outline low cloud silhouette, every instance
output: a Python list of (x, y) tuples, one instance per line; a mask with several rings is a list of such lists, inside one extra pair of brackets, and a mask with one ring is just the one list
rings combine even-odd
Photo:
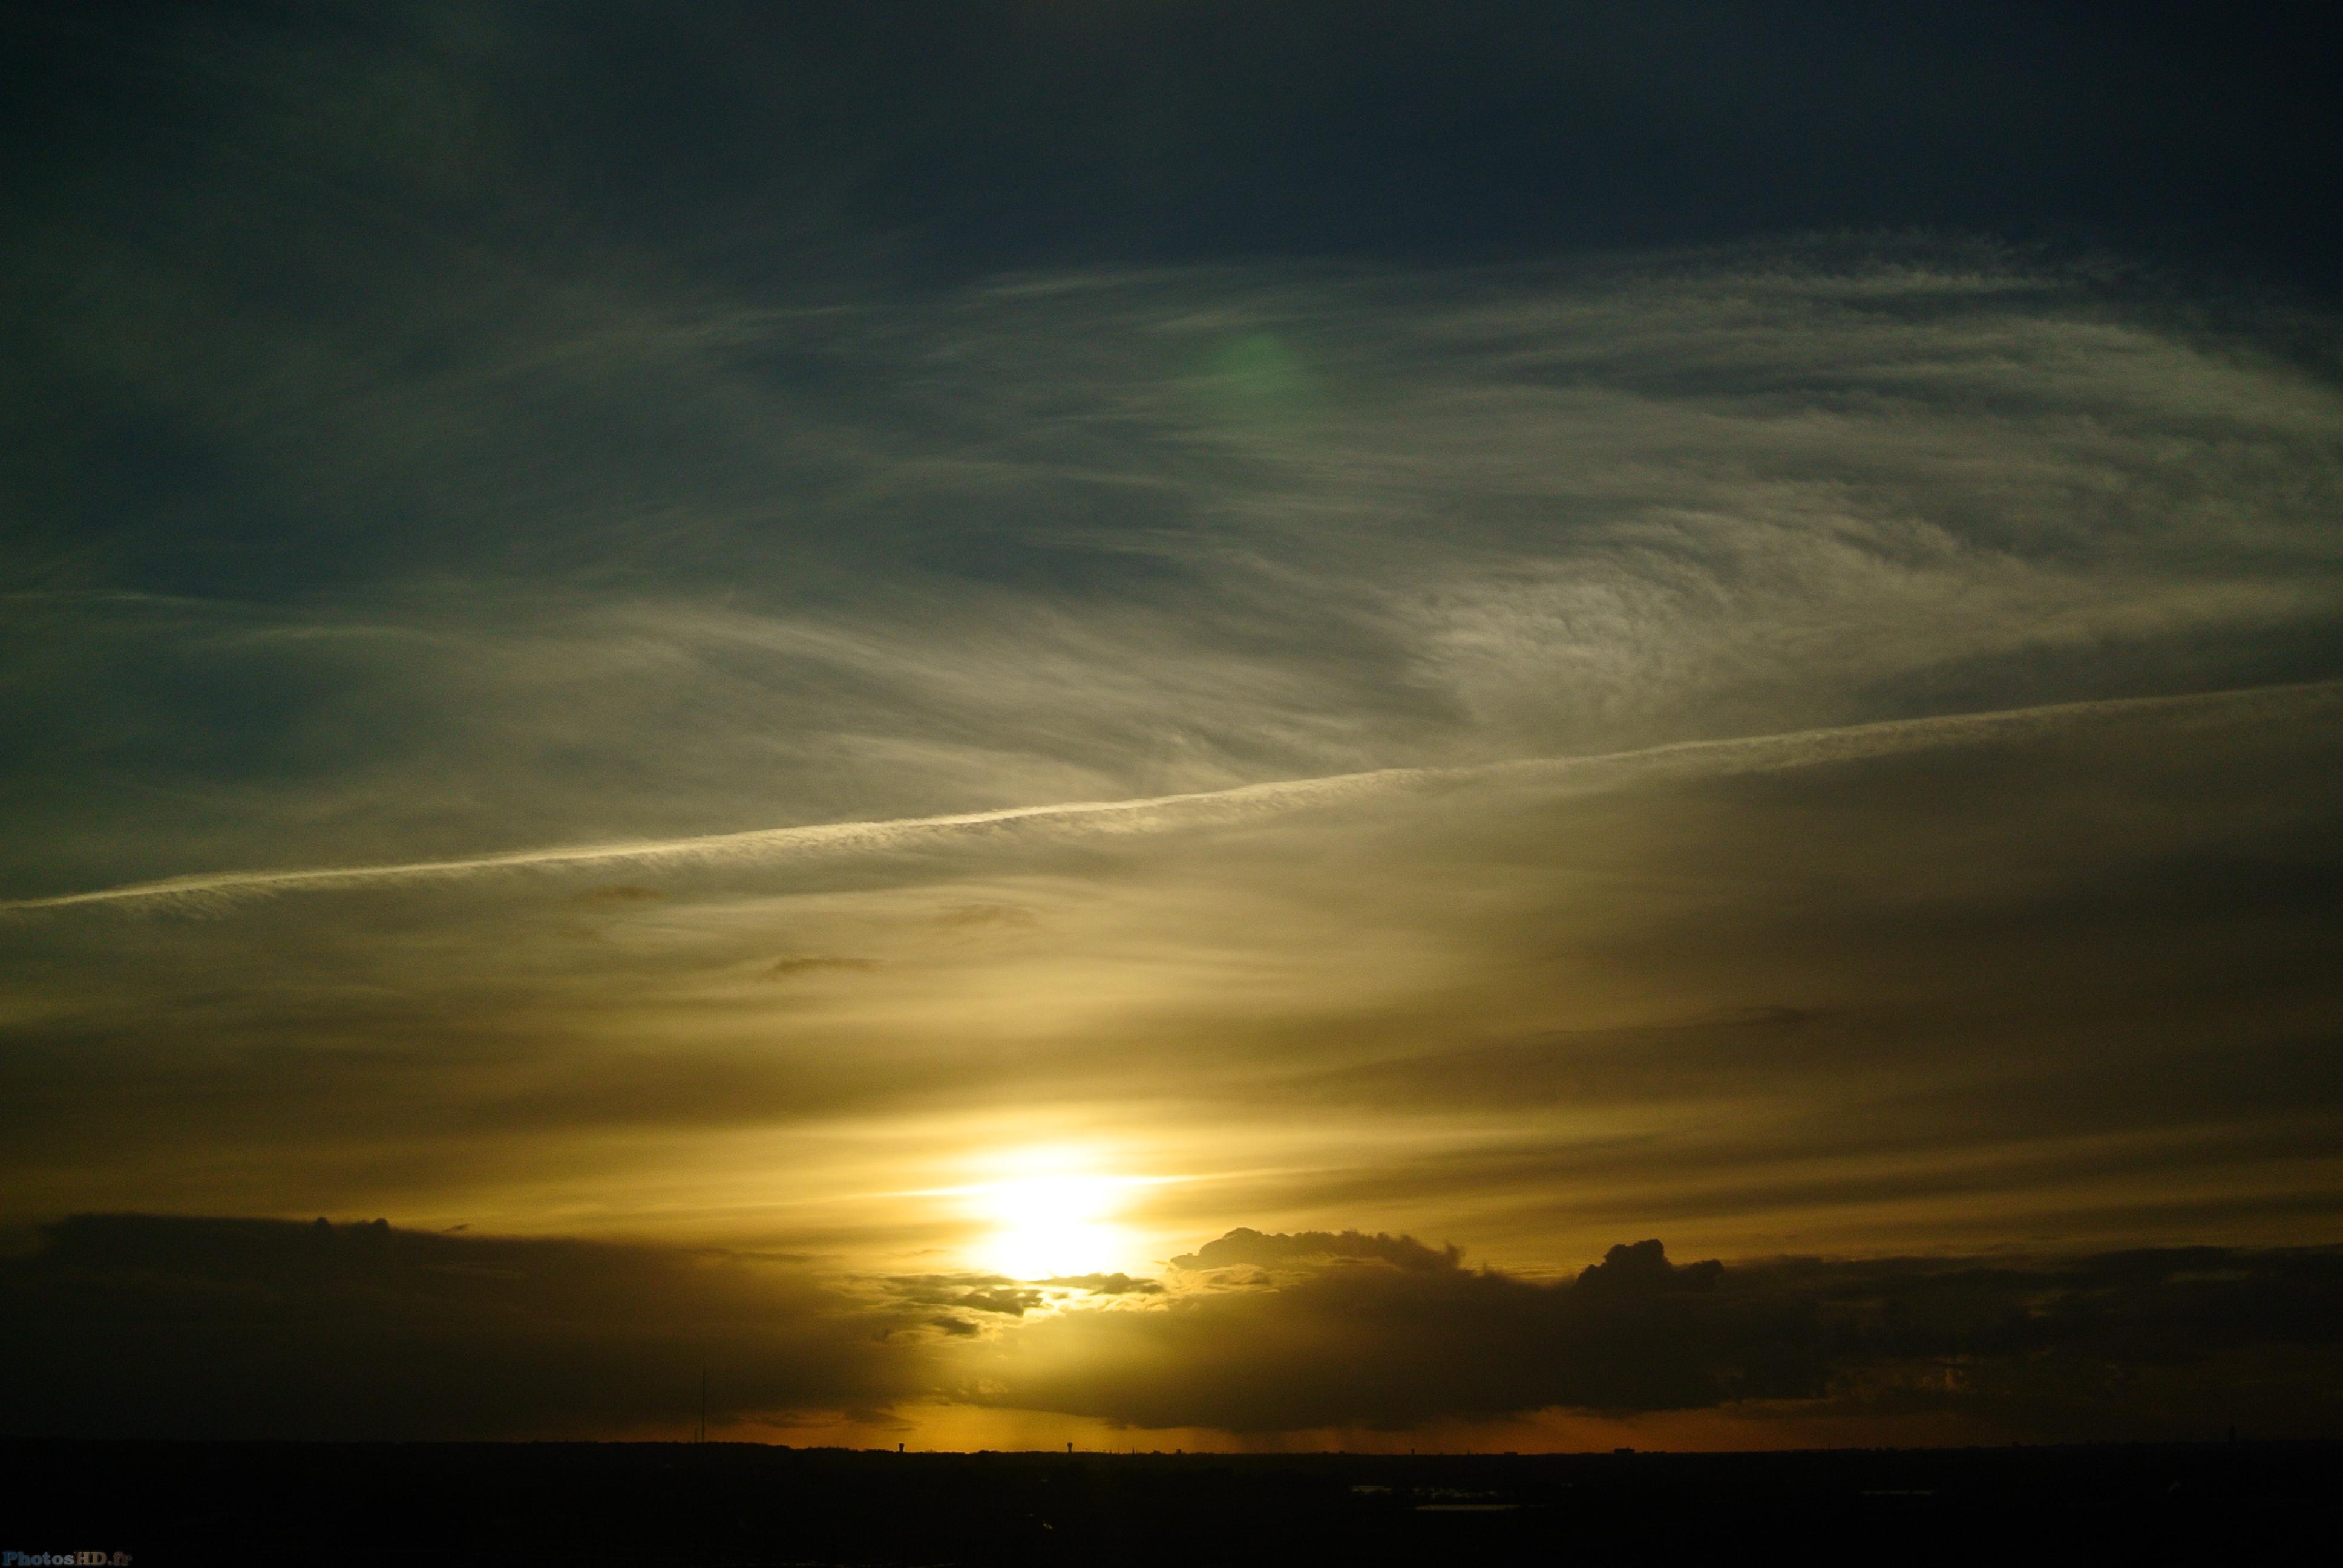
[[(1616, 1249), (1626, 1289), (1575, 1289), (1463, 1266), (1461, 1248), (1433, 1249), (1412, 1238), (1347, 1231), (1274, 1235), (1240, 1228), (1173, 1262), (1190, 1272), (1243, 1268), (1244, 1274), (1172, 1299), (1161, 1311), (1075, 1312), (1030, 1326), (1003, 1348), (1009, 1372), (994, 1402), (1062, 1410), (1147, 1426), (1207, 1426), (1252, 1431), (1343, 1424), (1396, 1427), (1445, 1416), (1487, 1414), (1558, 1405), (1624, 1410), (1679, 1409), (1711, 1404), (1739, 1389), (1723, 1322), (1703, 1292), (1655, 1288), (1642, 1250)], [(1677, 1271), (1648, 1242), (1657, 1270), (1707, 1278), (1709, 1269)]]
[[(924, 1321), (950, 1336), (965, 1338), (980, 1333), (986, 1320), (1018, 1319), (1050, 1306), (1081, 1301), (1081, 1297), (1139, 1298), (1161, 1295), (1165, 1289), (1161, 1282), (1119, 1272), (1059, 1276), (1027, 1282), (999, 1274), (974, 1272), (934, 1272), (926, 1274), (890, 1276), (881, 1282), (885, 1295), (910, 1307), (938, 1310), (939, 1314)], [(983, 1314), (972, 1318), (960, 1313)]]
[(799, 1260), (731, 1251), (426, 1233), (369, 1224), (104, 1214), (40, 1226), (29, 1253), (0, 1261), (0, 1434), (287, 1438), (609, 1436), (681, 1429), (697, 1416), (699, 1372), (709, 1369), (711, 1418), (790, 1421), (819, 1412), (866, 1416), (930, 1399), (1089, 1416), (1127, 1425), (1253, 1432), (1349, 1426), (1390, 1429), (1558, 1408), (1617, 1414), (1718, 1409), (1765, 1421), (1943, 1413), (1974, 1432), (2048, 1439), (2201, 1434), (2231, 1421), (2263, 1434), (2343, 1432), (2343, 1248), (2172, 1248), (2057, 1259), (1911, 1258), (1674, 1262), (1657, 1239), (1620, 1245), (1573, 1278), (1538, 1280), (1465, 1264), (1460, 1250), (1380, 1233), (1236, 1230), (1182, 1258), (1169, 1282), (1103, 1274), (1022, 1282), (977, 1272), (824, 1283)]
[(1454, 1270), (1461, 1262), (1462, 1250), (1454, 1246), (1434, 1251), (1409, 1236), (1367, 1235), (1353, 1230), (1336, 1233), (1319, 1231), (1270, 1235), (1241, 1227), (1190, 1253), (1171, 1260), (1175, 1267), (1191, 1271), (1204, 1271), (1247, 1265), (1267, 1269), (1296, 1265), (1313, 1265), (1339, 1260), (1375, 1260), (1410, 1270)]
[[(1027, 1283), (995, 1274), (956, 1272), (890, 1277), (883, 1282), (888, 1295), (913, 1306), (952, 1309), (1018, 1317), (1044, 1304), (1046, 1298), (1043, 1291)], [(938, 1320), (939, 1325), (959, 1332), (967, 1325), (956, 1322)]]
[(825, 971), (859, 971), (875, 969), (878, 965), (870, 960), (819, 955), (793, 955), (778, 958), (761, 970), (761, 978), (769, 980), (784, 980), (808, 973)]
[(1051, 1277), (1039, 1282), (1047, 1287), (1080, 1291), (1101, 1296), (1161, 1295), (1166, 1289), (1160, 1281), (1116, 1272)]
[(1654, 1239), (1611, 1247), (1604, 1261), (1585, 1268), (1577, 1278), (1578, 1291), (1600, 1296), (1621, 1297), (1713, 1290), (1723, 1276), (1723, 1264), (1715, 1259), (1679, 1268), (1665, 1257), (1664, 1243)]
[(790, 1262), (749, 1255), (560, 1240), (488, 1239), (319, 1221), (107, 1215), (75, 1217), (38, 1228), (35, 1251), (0, 1263), (0, 1333), (14, 1349), (0, 1366), (0, 1430), (11, 1434), (333, 1439), (594, 1435), (683, 1426), (697, 1416), (701, 1369), (707, 1369), (710, 1419), (876, 1408), (911, 1390), (920, 1352), (890, 1319), (824, 1287)]
[[(1250, 1264), (1243, 1279), (1205, 1280), (1159, 1311), (1075, 1312), (1032, 1323), (1001, 1344), (990, 1402), (1072, 1412), (1141, 1426), (1200, 1426), (1256, 1431), (1353, 1425), (1397, 1428), (1442, 1418), (1502, 1415), (1558, 1406), (1620, 1414), (1735, 1405), (1777, 1413), (1874, 1413), (1926, 1404), (2058, 1433), (2071, 1431), (2077, 1390), (2088, 1390), (2109, 1431), (2187, 1409), (2251, 1409), (2293, 1422), (2343, 1424), (2343, 1249), (2165, 1249), (2049, 1262), (1930, 1259), (1674, 1263), (1657, 1239), (1618, 1246), (1572, 1281), (1542, 1282), (1464, 1265), (1456, 1248), (1435, 1251), (1408, 1238), (1316, 1232), (1276, 1236), (1240, 1229), (1175, 1261), (1187, 1271)], [(2293, 1368), (2294, 1386), (2276, 1404), (2240, 1378), (2239, 1356)], [(2126, 1381), (2146, 1372), (2159, 1384), (2156, 1409), (2126, 1408)]]

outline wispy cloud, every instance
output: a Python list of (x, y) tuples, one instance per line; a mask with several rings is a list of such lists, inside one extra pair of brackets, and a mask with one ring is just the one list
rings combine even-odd
[(101, 904), (159, 903), (214, 906), (277, 894), (458, 879), (498, 872), (638, 865), (759, 865), (824, 855), (886, 852), (931, 839), (990, 836), (1029, 827), (1077, 834), (1161, 831), (1189, 822), (1222, 821), (1443, 782), (1511, 775), (1592, 789), (1616, 789), (1654, 774), (1715, 773), (1803, 767), (1979, 741), (2028, 729), (2206, 708), (2256, 707), (2273, 719), (2314, 716), (2343, 706), (2343, 681), (2182, 697), (2116, 699), (1667, 745), (1605, 755), (1521, 759), (1466, 768), (1382, 769), (1126, 800), (1068, 802), (907, 819), (786, 827), (669, 839), (513, 850), (444, 860), (186, 875), (87, 891), (0, 902), (0, 911), (23, 912)]
[(6, 870), (21, 892), (152, 880), (181, 867), (463, 860), (519, 844), (659, 842), (738, 829), (1205, 793), (1271, 779), (1574, 754), (1961, 711), (2328, 678), (2343, 572), (2329, 519), (2343, 498), (2343, 398), (2253, 337), (2184, 330), (2117, 277), (1973, 246), (1846, 242), (1473, 273), (1242, 265), (840, 297), (825, 309), (713, 294), (681, 276), (585, 271), (529, 294), (468, 270), (379, 278), (381, 308), (435, 355), (320, 357), (314, 337), (142, 250), (107, 264), (147, 284), (83, 302), (97, 318), (45, 342), (53, 371), (97, 378), (171, 427), (168, 505), (86, 494), (105, 457), (30, 472), (28, 506), (86, 526), (28, 535), (18, 554), (59, 591), (15, 603), (28, 640), (0, 673), (27, 766), (1, 781), (55, 830), (11, 837)]

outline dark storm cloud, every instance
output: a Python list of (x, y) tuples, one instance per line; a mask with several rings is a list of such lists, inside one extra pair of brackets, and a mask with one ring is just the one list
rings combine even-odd
[(744, 1255), (560, 1240), (503, 1240), (431, 1234), (371, 1224), (93, 1214), (41, 1226), (31, 1254), (0, 1260), (0, 1319), (12, 1349), (0, 1373), (0, 1429), (24, 1435), (313, 1438), (544, 1437), (679, 1430), (698, 1414), (699, 1372), (709, 1368), (712, 1420), (877, 1408), (918, 1385), (917, 1349), (886, 1342), (911, 1320), (857, 1304), (815, 1282), (799, 1264)]
[[(2202, 1429), (2225, 1407), (2266, 1430), (2332, 1431), (2343, 1410), (2343, 1258), (2334, 1250), (2161, 1249), (2056, 1260), (1941, 1258), (1673, 1264), (1657, 1240), (1616, 1246), (1572, 1282), (1542, 1282), (1463, 1266), (1457, 1257), (1381, 1236), (1271, 1235), (1241, 1230), (1203, 1249), (1315, 1267), (1180, 1296), (1161, 1311), (1077, 1312), (1023, 1327), (985, 1367), (999, 1402), (1078, 1412), (1138, 1426), (1215, 1426), (1240, 1431), (1389, 1425), (1562, 1407), (1616, 1412), (1728, 1407), (1782, 1419), (1931, 1408), (2036, 1437)], [(2234, 1385), (2241, 1367), (2288, 1367), (2294, 1386), (2257, 1391)]]

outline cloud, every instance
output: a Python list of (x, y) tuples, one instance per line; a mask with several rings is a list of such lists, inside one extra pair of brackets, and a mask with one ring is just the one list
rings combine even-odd
[[(833, 291), (560, 248), (512, 268), (464, 246), (358, 250), (331, 299), (368, 301), (363, 321), (97, 225), (41, 233), (27, 256), (74, 307), (9, 362), (11, 409), (81, 408), (88, 438), (27, 435), (25, 588), (7, 615), (2, 896), (0, 1110), (16, 1155), (0, 1198), (20, 1218), (173, 1201), (233, 1212), (282, 1202), (540, 1230), (549, 1218), (854, 1254), (858, 1270), (959, 1240), (954, 1217), (861, 1194), (954, 1185), (991, 1149), (1093, 1135), (1154, 1175), (1149, 1257), (1218, 1229), (1217, 1201), (1276, 1229), (1352, 1212), (1395, 1232), (1471, 1234), (1505, 1262), (1661, 1233), (1703, 1253), (1986, 1244), (1998, 1234), (2278, 1241), (2335, 1199), (2313, 1156), (2336, 1121), (2327, 967), (2342, 401), (2252, 308), (2214, 329), (2174, 312), (2177, 284), (1976, 244), (1854, 237), (1475, 270), (1250, 262)], [(783, 971), (777, 960), (838, 957), (880, 969)], [(665, 896), (570, 901), (609, 884)]]
[[(988, 835), (1030, 825), (1058, 831), (1145, 832), (1299, 809), (1378, 794), (1495, 776), (1601, 789), (1624, 788), (1656, 774), (1718, 774), (1804, 767), (1993, 739), (2000, 733), (2227, 704), (2321, 718), (2343, 705), (2343, 682), (2243, 691), (2079, 703), (1721, 740), (1684, 742), (1612, 755), (1513, 760), (1473, 769), (1376, 770), (1132, 800), (1071, 802), (926, 818), (758, 829), (668, 841), (515, 850), (465, 859), (385, 865), (198, 874), (83, 892), (0, 902), (0, 912), (26, 912), (95, 904), (149, 902), (211, 906), (277, 893), (462, 878), (488, 873), (625, 863), (649, 865), (765, 864), (828, 854), (881, 854), (932, 839)], [(775, 977), (808, 967), (855, 967), (865, 960), (813, 958), (779, 960), (770, 971)], [(605, 901), (659, 896), (649, 890), (600, 890)], [(957, 924), (980, 923), (965, 910), (940, 917)], [(978, 919), (996, 923), (1001, 917), (984, 910)]]
[(959, 1309), (976, 1312), (1020, 1317), (1042, 1306), (1048, 1299), (1043, 1291), (1033, 1284), (994, 1274), (972, 1273), (930, 1274), (889, 1277), (882, 1284), (890, 1296), (919, 1306)]
[(43, 1225), (31, 1255), (0, 1261), (0, 1316), (18, 1353), (0, 1376), (0, 1406), (16, 1435), (343, 1439), (589, 1436), (683, 1430), (697, 1416), (700, 1370), (707, 1369), (712, 1421), (779, 1417), (799, 1412), (876, 1409), (918, 1384), (917, 1350), (886, 1338), (907, 1324), (829, 1290), (798, 1266), (748, 1255), (579, 1241), (496, 1239), (418, 1232), (387, 1225), (112, 1214), (82, 1216)]
[[(444, 346), (437, 357), (317, 356), (313, 324), (270, 318), (143, 246), (106, 263), (123, 286), (75, 297), (96, 319), (45, 343), (43, 374), (84, 378), (172, 431), (137, 447), (162, 498), (115, 506), (84, 496), (97, 458), (46, 476), (51, 510), (86, 503), (110, 567), (86, 571), (88, 530), (26, 542), (60, 576), (11, 603), (30, 638), (2, 678), (40, 772), (9, 786), (55, 829), (10, 844), (18, 898), (149, 882), (190, 897), (316, 885), (323, 873), (463, 875), (486, 867), (810, 852), (851, 825), (953, 819), (1219, 794), (1256, 784), (1825, 729), (1875, 720), (2328, 678), (2338, 569), (2329, 531), (2343, 413), (2327, 385), (2257, 344), (2180, 328), (2125, 278), (1976, 246), (1865, 241), (1736, 247), (1486, 272), (1259, 266), (1097, 274), (787, 307), (654, 274), (574, 278), (512, 314), (508, 279), (379, 278), (385, 332)], [(1275, 343), (1310, 396), (1267, 411), (1213, 367), (1257, 339)], [(142, 563), (238, 561), (262, 513), (282, 547), (210, 586), (136, 581)], [(155, 355), (85, 363), (95, 344), (152, 343)], [(136, 779), (96, 792), (49, 779)]]
[(1664, 1243), (1654, 1239), (1612, 1247), (1603, 1261), (1582, 1271), (1576, 1282), (1577, 1292), (1599, 1297), (1628, 1299), (1715, 1289), (1723, 1273), (1723, 1264), (1714, 1259), (1684, 1267), (1674, 1264), (1665, 1257)]
[(1263, 1269), (1297, 1264), (1321, 1264), (1336, 1260), (1374, 1260), (1405, 1270), (1453, 1271), (1461, 1259), (1461, 1249), (1433, 1250), (1407, 1236), (1364, 1235), (1355, 1231), (1267, 1235), (1242, 1227), (1171, 1261), (1179, 1269), (1199, 1271), (1248, 1265)]
[(1542, 1280), (1464, 1264), (1460, 1251), (1359, 1232), (1228, 1232), (1192, 1256), (1267, 1267), (1187, 1272), (1173, 1288), (1118, 1274), (1033, 1282), (949, 1272), (825, 1283), (800, 1261), (735, 1251), (436, 1234), (364, 1223), (91, 1214), (40, 1227), (31, 1249), (0, 1260), (0, 1321), (21, 1351), (0, 1374), (0, 1402), (19, 1435), (371, 1438), (604, 1436), (681, 1430), (697, 1418), (699, 1371), (708, 1369), (712, 1421), (789, 1424), (942, 1400), (1151, 1426), (1263, 1432), (1411, 1426), (1563, 1409), (1610, 1414), (1723, 1410), (1744, 1421), (1792, 1424), (1935, 1412), (1980, 1431), (2035, 1439), (2183, 1432), (2233, 1420), (2263, 1433), (2331, 1432), (2343, 1407), (2343, 1255), (2336, 1248), (2164, 1248), (2080, 1254), (1672, 1262), (1658, 1241), (1619, 1245), (1574, 1280)]
[[(1111, 1267), (1187, 1251), (1232, 1210), (1291, 1231), (1322, 1212), (1365, 1214), (1392, 1232), (1467, 1234), (1508, 1267), (1655, 1233), (1724, 1258), (1788, 1250), (1975, 1249), (2032, 1234), (2102, 1246), (2176, 1236), (2283, 1243), (2335, 1207), (2320, 1164), (2335, 1127), (2332, 854), (2338, 729), (2319, 692), (2274, 694), (1913, 727), (1917, 744), (1867, 733), (1634, 759), (1612, 788), (1587, 769), (1501, 769), (1291, 810), (1133, 832), (944, 836), (902, 854), (669, 869), (662, 898), (580, 910), (539, 879), (506, 877), (242, 905), (226, 919), (19, 919), (3, 952), (12, 1050), (0, 1059), (0, 1114), (15, 1159), (0, 1191), (22, 1217), (139, 1205), (164, 1181), (180, 1203), (233, 1212), (282, 1202), (534, 1231), (542, 1207), (704, 1240), (851, 1254), (862, 1272), (899, 1269), (873, 1255), (968, 1245), (967, 1219), (936, 1200), (869, 1196), (958, 1186), (998, 1151), (1081, 1138), (1119, 1173), (1190, 1178), (1138, 1188), (1144, 1238)], [(881, 969), (762, 980), (778, 954), (856, 956)], [(1019, 909), (1025, 921), (963, 920), (968, 908)]]
[(1161, 1296), (1166, 1289), (1159, 1281), (1121, 1273), (1093, 1273), (1021, 1281), (997, 1274), (965, 1271), (889, 1276), (876, 1282), (886, 1299), (920, 1308), (940, 1309), (944, 1314), (928, 1320), (930, 1325), (954, 1336), (966, 1337), (983, 1332), (986, 1321), (1015, 1320), (1089, 1298), (1108, 1301)]
[(1081, 1291), (1094, 1295), (1111, 1297), (1161, 1295), (1167, 1288), (1156, 1280), (1116, 1272), (1061, 1276), (1037, 1282), (1046, 1287)]
[(658, 889), (630, 884), (612, 884), (587, 890), (574, 896), (575, 901), (586, 907), (614, 906), (656, 901), (667, 896)]
[(763, 970), (764, 977), (769, 980), (784, 980), (799, 975), (827, 971), (865, 971), (878, 967), (872, 960), (822, 955), (790, 955), (775, 960)]
[[(1181, 1293), (1151, 1311), (1073, 1312), (1021, 1327), (980, 1362), (994, 1402), (1076, 1412), (1141, 1427), (1207, 1426), (1248, 1431), (1386, 1427), (1560, 1408), (1614, 1413), (1725, 1408), (1778, 1421), (1928, 1408), (2035, 1437), (2165, 1430), (2228, 1405), (2244, 1420), (2330, 1432), (2343, 1413), (2343, 1253), (2334, 1249), (2162, 1249), (2058, 1258), (1905, 1258), (1673, 1263), (1657, 1240), (1617, 1246), (1573, 1281), (1543, 1282), (1463, 1265), (1457, 1253), (1355, 1232), (1269, 1235), (1240, 1229), (1195, 1255), (1279, 1263), (1286, 1273)], [(2233, 1382), (2242, 1357), (2293, 1366), (2308, 1381), (2286, 1391), (2258, 1392)]]
[[(687, 1318), (771, 1289), (790, 1334), (895, 1334), (829, 1382), (770, 1362), (772, 1399), (876, 1399), (943, 1336), (975, 1357), (1097, 1334), (1127, 1410), (1212, 1407), (1272, 1427), (1314, 1401), (1374, 1421), (1514, 1398), (1459, 1349), (1320, 1398), (1318, 1350), (1259, 1351), (1306, 1321), (1352, 1345), (1519, 1343), (1548, 1393), (1634, 1409), (1813, 1385), (1814, 1356), (1757, 1352), (1731, 1283), (1631, 1249), (1566, 1288), (1532, 1271), (1654, 1235), (1697, 1259), (2324, 1237), (2340, 1212), (2343, 703), (2343, 412), (2333, 311), (2111, 257), (1961, 236), (1965, 214), (2137, 211), (2114, 235), (2173, 234), (2173, 185), (2103, 177), (2173, 106), (2265, 95), (2143, 94), (2135, 121), (1971, 136), (1983, 80), (2137, 81), (2136, 55), (1958, 40), (1726, 27), (1742, 75), (1684, 63), (1684, 20), (1493, 22), (1396, 5), (1379, 30), (1329, 5), (1198, 53), (1214, 7), (950, 7), (951, 48), (721, 5), (679, 18), (397, 4), (351, 16), (55, 14), (19, 61), (5, 259), (0, 789), (0, 1221), (141, 1209), (405, 1214), (420, 1225), (658, 1237), (729, 1251), (591, 1253), (576, 1280)], [(875, 1282), (980, 1251), (948, 1200), (1002, 1158), (1080, 1145), (1130, 1200), (1094, 1262), (1262, 1256), (1095, 1287), (962, 1280), (890, 1298)], [(2332, 139), (2256, 136), (2252, 116), (2190, 142), (2196, 221), (2241, 244), (2237, 193)], [(1700, 1355), (1582, 1355), (1632, 1299)], [(1765, 169), (1857, 170), (1838, 196), (1750, 198)], [(1925, 228), (1757, 237), (1745, 215)], [(397, 1322), (439, 1322), (435, 1271), (385, 1297)], [(1305, 106), (1229, 88), (1325, 64)], [(569, 1309), (498, 1298), (526, 1340)], [(1404, 1240), (1470, 1236), (1493, 1274)], [(167, 1269), (152, 1312), (176, 1323), (196, 1288)], [(19, 1282), (54, 1305), (73, 1271), (51, 1259)], [(626, 1384), (619, 1327), (578, 1330)], [(103, 1313), (55, 1332), (103, 1362)], [(352, 1371), (349, 1408), (403, 1411)], [(1239, 1216), (1262, 1237), (1184, 1252)], [(769, 1257), (829, 1258), (827, 1289)]]
[(1277, 1271), (1173, 1297), (1152, 1312), (1070, 1313), (1020, 1332), (986, 1368), (1001, 1402), (1097, 1416), (1139, 1425), (1222, 1427), (1239, 1431), (1350, 1425), (1399, 1427), (1449, 1415), (1483, 1415), (1562, 1404), (1623, 1410), (1677, 1409), (1715, 1403), (1726, 1376), (1713, 1316), (1696, 1295), (1644, 1294), (1630, 1302), (1463, 1266), (1456, 1250), (1434, 1251), (1403, 1238), (1320, 1233), (1273, 1236), (1239, 1230), (1193, 1255), (1202, 1266), (1240, 1261), (1272, 1264)]

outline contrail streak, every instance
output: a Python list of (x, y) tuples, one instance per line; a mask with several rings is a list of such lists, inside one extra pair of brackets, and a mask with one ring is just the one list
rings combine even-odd
[(1519, 778), (1592, 791), (1655, 776), (1773, 770), (1965, 744), (2094, 720), (2160, 713), (2262, 709), (2273, 719), (2343, 708), (2343, 682), (2321, 682), (2181, 697), (2109, 699), (1666, 745), (1609, 754), (1521, 759), (1461, 767), (1380, 769), (1138, 799), (1069, 802), (894, 819), (792, 826), (679, 839), (511, 850), (468, 857), (372, 865), (197, 873), (53, 896), (0, 901), (0, 912), (23, 912), (99, 904), (219, 903), (283, 893), (462, 878), (508, 870), (613, 865), (747, 863), (900, 848), (932, 840), (987, 835), (1030, 826), (1089, 832), (1140, 832), (1183, 822), (1230, 820), (1450, 781)]

